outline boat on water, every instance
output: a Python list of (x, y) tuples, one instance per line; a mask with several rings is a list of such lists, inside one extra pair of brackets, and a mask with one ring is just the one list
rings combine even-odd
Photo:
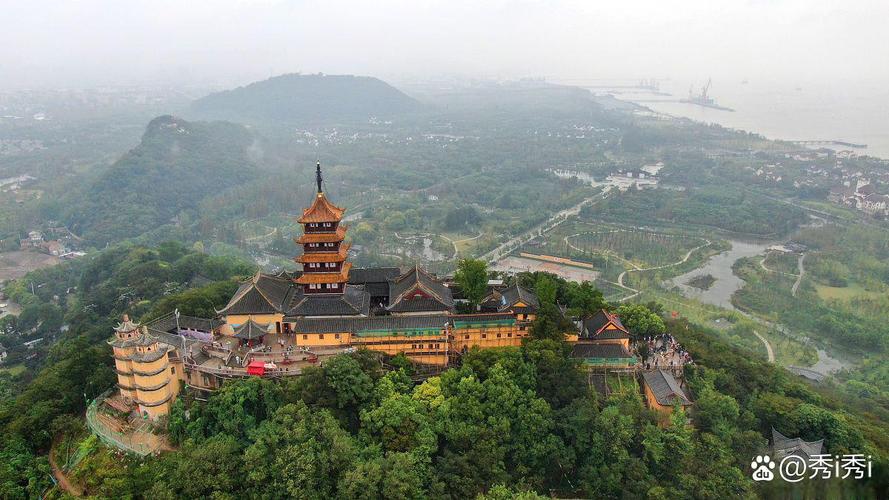
[(700, 94), (695, 95), (690, 87), (689, 91), (689, 95), (687, 99), (680, 99), (680, 103), (687, 103), (724, 111), (734, 112), (734, 109), (718, 105), (714, 99), (708, 95), (708, 93), (712, 80), (708, 79), (707, 83), (702, 88)]

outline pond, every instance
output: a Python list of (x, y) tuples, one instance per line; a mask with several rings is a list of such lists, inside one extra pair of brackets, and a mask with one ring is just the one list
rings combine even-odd
[[(732, 310), (736, 310), (731, 303), (731, 296), (744, 285), (744, 281), (733, 273), (732, 267), (737, 260), (762, 254), (767, 248), (775, 243), (774, 241), (758, 240), (728, 240), (731, 245), (731, 249), (711, 257), (700, 267), (667, 281), (667, 287), (678, 287), (686, 297), (692, 298), (702, 302)], [(696, 278), (708, 275), (712, 276), (714, 280), (709, 288), (703, 289), (689, 285), (688, 282)]]

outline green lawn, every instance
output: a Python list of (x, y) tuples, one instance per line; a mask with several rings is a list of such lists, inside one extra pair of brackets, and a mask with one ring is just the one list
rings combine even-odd
[(877, 297), (881, 295), (881, 292), (869, 291), (857, 284), (856, 282), (846, 287), (834, 287), (820, 284), (816, 285), (818, 296), (823, 300), (835, 300), (848, 301), (857, 297)]
[(802, 201), (800, 204), (809, 208), (832, 214), (832, 215), (843, 218), (852, 220), (857, 218), (856, 212), (852, 210), (829, 202), (809, 201)]
[(0, 368), (0, 372), (8, 373), (13, 376), (16, 376), (24, 372), (26, 368), (24, 364), (18, 364), (12, 366)]

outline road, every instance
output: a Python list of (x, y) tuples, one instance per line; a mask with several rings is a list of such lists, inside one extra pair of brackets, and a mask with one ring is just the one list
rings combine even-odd
[(798, 260), (798, 268), (799, 272), (796, 280), (792, 288), (792, 296), (796, 298), (797, 291), (800, 285), (805, 273), (804, 265), (805, 253), (802, 253)]
[(478, 258), (488, 263), (493, 263), (516, 248), (518, 246), (554, 228), (566, 220), (571, 216), (577, 215), (583, 207), (606, 198), (609, 192), (605, 191), (584, 200), (572, 207), (561, 211), (548, 218), (548, 219), (529, 230), (514, 237), (499, 245), (493, 249)]
[(771, 345), (767, 339), (760, 334), (754, 329), (753, 332), (760, 340), (764, 345), (767, 351), (768, 363), (775, 363), (775, 357), (774, 352)]

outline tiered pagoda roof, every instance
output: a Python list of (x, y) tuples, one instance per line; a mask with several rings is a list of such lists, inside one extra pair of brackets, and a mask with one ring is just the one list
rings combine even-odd
[(352, 266), (352, 262), (345, 262), (340, 271), (332, 272), (305, 272), (299, 277), (294, 280), (295, 283), (300, 284), (308, 284), (337, 283), (341, 282), (344, 283), (348, 281), (349, 271)]
[(297, 244), (303, 245), (309, 243), (332, 243), (341, 242), (345, 238), (346, 228), (345, 226), (338, 226), (334, 232), (308, 232), (304, 233), (299, 237), (294, 240)]
[(301, 224), (331, 222), (338, 222), (342, 219), (345, 209), (338, 207), (329, 201), (323, 192), (318, 192), (311, 206), (304, 210), (302, 216), (297, 220)]
[(329, 252), (320, 251), (304, 253), (294, 258), (294, 262), (301, 263), (336, 262), (342, 262), (346, 260), (351, 244), (345, 243), (340, 245), (339, 249), (337, 251)]

